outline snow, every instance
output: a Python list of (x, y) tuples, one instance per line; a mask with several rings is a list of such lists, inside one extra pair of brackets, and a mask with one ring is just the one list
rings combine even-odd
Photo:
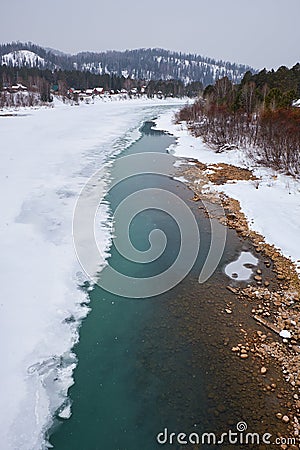
[(181, 176), (177, 177), (173, 177), (174, 180), (184, 183), (188, 183), (188, 180), (183, 177), (184, 176)]
[(298, 99), (293, 102), (293, 106), (300, 107), (300, 99)]
[(292, 336), (290, 332), (291, 331), (285, 330), (281, 330), (279, 334), (280, 336), (281, 337), (285, 339), (290, 339)]
[(45, 60), (33, 52), (26, 50), (21, 50), (12, 52), (6, 54), (1, 57), (1, 64), (4, 64), (14, 66), (20, 66), (25, 65), (31, 67), (35, 67), (37, 64), (39, 67), (45, 65)]
[[(66, 398), (68, 389), (73, 383), (72, 375), (77, 361), (71, 350), (78, 337), (78, 325), (88, 312), (88, 308), (80, 303), (87, 300), (85, 292), (77, 288), (86, 280), (77, 261), (72, 240), (72, 217), (77, 196), (89, 177), (106, 162), (140, 136), (138, 129), (143, 120), (156, 116), (167, 108), (176, 109), (176, 100), (143, 100), (112, 102), (95, 101), (92, 105), (69, 106), (56, 102), (55, 108), (23, 109), (13, 116), (0, 118), (1, 154), (0, 178), (2, 183), (0, 236), (1, 244), (0, 296), (1, 384), (0, 435), (1, 448), (8, 450), (40, 450), (45, 448), (44, 437), (45, 430), (50, 426), (53, 413), (59, 409), (62, 416), (67, 417), (71, 414)], [(95, 262), (95, 271), (104, 264), (110, 242), (110, 230), (107, 223), (108, 209), (105, 205), (100, 210), (98, 236), (100, 236), (103, 258)]]
[(128, 70), (122, 70), (121, 73), (124, 78), (129, 78), (130, 74), (129, 74)]
[(219, 188), (229, 196), (238, 200), (250, 224), (250, 228), (265, 236), (268, 243), (273, 244), (280, 249), (285, 256), (291, 259), (295, 262), (300, 258), (300, 244), (299, 240), (300, 224), (300, 182), (291, 182), (292, 189), (288, 183), (288, 176), (278, 175), (277, 179), (266, 177), (259, 183), (258, 190), (253, 182), (239, 181), (234, 184), (228, 184)]
[(235, 280), (240, 281), (246, 281), (250, 279), (253, 273), (252, 268), (246, 267), (246, 264), (250, 264), (254, 266), (258, 265), (258, 259), (253, 256), (251, 252), (241, 252), (237, 260), (230, 263), (225, 267), (225, 272), (228, 277)]
[(225, 163), (253, 170), (254, 175), (259, 178), (259, 182), (249, 181), (240, 181), (212, 187), (239, 201), (243, 212), (247, 218), (250, 228), (264, 236), (267, 243), (272, 244), (281, 251), (283, 255), (291, 259), (298, 267), (299, 273), (300, 247), (300, 181), (286, 175), (278, 173), (273, 170), (256, 165), (249, 157), (247, 152), (243, 149), (234, 149), (225, 151), (221, 153), (217, 153), (207, 146), (202, 139), (193, 137), (188, 131), (185, 124), (174, 124), (174, 114), (170, 111), (161, 115), (156, 121), (157, 129), (165, 130), (177, 137), (177, 143), (169, 148), (177, 157), (193, 158), (207, 164)]
[(67, 406), (58, 414), (60, 418), (65, 419), (69, 419), (71, 416), (71, 404), (67, 404)]

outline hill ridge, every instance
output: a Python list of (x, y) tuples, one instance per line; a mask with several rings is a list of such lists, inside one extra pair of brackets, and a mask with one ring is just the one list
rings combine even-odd
[[(257, 72), (256, 70), (246, 65), (206, 57), (192, 53), (186, 53), (166, 50), (159, 48), (140, 48), (122, 51), (110, 50), (99, 52), (86, 51), (71, 55), (34, 44), (30, 42), (14, 42), (0, 45), (0, 61), (2, 65), (23, 66), (23, 65), (53, 70), (58, 69), (87, 71), (98, 74), (106, 74), (128, 77), (135, 79), (156, 80), (160, 79), (165, 80), (175, 79), (188, 83), (199, 80), (205, 86), (212, 83), (217, 79), (226, 76), (234, 82), (239, 82), (247, 71)], [(18, 51), (30, 51), (37, 55), (36, 61), (32, 59), (25, 64), (23, 57), (14, 59), (13, 52)]]

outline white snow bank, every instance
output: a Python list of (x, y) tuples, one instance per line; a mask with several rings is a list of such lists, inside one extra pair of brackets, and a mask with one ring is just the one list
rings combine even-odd
[[(0, 331), (1, 355), (0, 384), (1, 388), (0, 429), (0, 447), (6, 450), (42, 450), (45, 428), (49, 426), (53, 412), (60, 406), (62, 416), (67, 417), (71, 410), (66, 400), (67, 389), (72, 383), (72, 372), (77, 362), (70, 350), (76, 340), (79, 321), (89, 310), (80, 304), (86, 300), (86, 294), (77, 288), (85, 279), (76, 258), (72, 240), (72, 215), (77, 196), (90, 175), (100, 168), (110, 156), (120, 151), (140, 135), (136, 131), (141, 123), (170, 107), (175, 110), (175, 101), (144, 101), (132, 100), (120, 102), (98, 102), (93, 105), (67, 106), (57, 103), (55, 108), (31, 109), (20, 111), (19, 117), (0, 117), (1, 160), (0, 169), (1, 191), (1, 213), (0, 236), (1, 243), (0, 298)], [(105, 225), (108, 210), (104, 206), (102, 210), (102, 223), (100, 234), (102, 249), (108, 249), (111, 235)], [(99, 257), (98, 264), (104, 263)]]
[(245, 167), (250, 162), (243, 151), (239, 150), (231, 150), (226, 152), (220, 153), (215, 152), (205, 144), (201, 138), (195, 138), (189, 133), (185, 124), (174, 124), (174, 111), (168, 111), (157, 118), (155, 129), (167, 131), (172, 134), (177, 138), (177, 144), (171, 146), (170, 149), (175, 156), (189, 158), (197, 159), (206, 164), (218, 163), (225, 162), (223, 163), (233, 164), (240, 167)]
[(281, 252), (295, 262), (300, 258), (300, 183), (291, 181), (292, 188), (287, 183), (289, 177), (280, 175), (277, 179), (264, 180), (260, 182), (258, 189), (256, 189), (255, 184), (247, 181), (239, 181), (234, 184), (227, 184), (218, 188), (224, 192), (229, 196), (236, 199), (240, 202), (242, 210), (248, 219), (251, 229), (256, 231), (265, 236), (267, 242), (274, 245), (281, 250)]
[(287, 257), (296, 263), (300, 258), (300, 182), (289, 176), (279, 174), (270, 169), (258, 167), (251, 161), (244, 150), (240, 149), (226, 151), (222, 153), (216, 153), (204, 143), (202, 139), (193, 137), (188, 131), (184, 124), (177, 125), (173, 123), (173, 113), (169, 111), (160, 116), (156, 121), (157, 129), (165, 130), (177, 137), (177, 144), (170, 149), (177, 157), (192, 157), (206, 164), (219, 163), (225, 163), (253, 170), (255, 175), (260, 179), (259, 183), (251, 181), (240, 181), (216, 187), (215, 188), (238, 200), (241, 204), (241, 208), (248, 220), (251, 228), (264, 236), (267, 243), (275, 245)]

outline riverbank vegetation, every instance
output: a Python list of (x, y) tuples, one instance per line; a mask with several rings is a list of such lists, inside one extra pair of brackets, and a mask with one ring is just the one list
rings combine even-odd
[(186, 121), (191, 132), (196, 136), (201, 136), (207, 144), (220, 151), (226, 148), (241, 147), (245, 148), (257, 162), (297, 177), (300, 177), (300, 108), (295, 106), (295, 100), (300, 99), (300, 63), (289, 69), (281, 66), (276, 72), (263, 70), (257, 74), (246, 73), (240, 84), (234, 85), (227, 77), (217, 80), (215, 84), (206, 87), (202, 96), (193, 105), (184, 107), (177, 115), (177, 121)]

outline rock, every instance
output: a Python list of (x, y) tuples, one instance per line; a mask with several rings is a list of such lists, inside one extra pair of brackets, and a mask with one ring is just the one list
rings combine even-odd
[(240, 348), (238, 347), (232, 347), (231, 351), (232, 349), (232, 352), (239, 352)]
[(226, 411), (226, 407), (222, 404), (221, 406), (220, 404), (217, 408), (217, 410), (221, 413), (225, 412)]
[(231, 310), (227, 308), (226, 307), (225, 312), (228, 314), (232, 314), (232, 310)]
[(267, 368), (265, 367), (261, 367), (261, 371), (260, 369), (261, 374), (265, 374), (267, 372)]
[(232, 213), (228, 213), (227, 215), (227, 218), (230, 220), (235, 220), (237, 218), (236, 214), (235, 214), (231, 212)]
[(290, 420), (288, 416), (286, 415), (285, 414), (282, 418), (282, 420), (284, 423), (288, 423)]
[(256, 281), (262, 281), (262, 277), (259, 275), (255, 275), (254, 278)]
[(240, 356), (240, 358), (244, 359), (248, 358), (248, 354), (246, 353), (242, 353)]
[(277, 413), (276, 416), (279, 420), (281, 420), (283, 416), (281, 413)]

